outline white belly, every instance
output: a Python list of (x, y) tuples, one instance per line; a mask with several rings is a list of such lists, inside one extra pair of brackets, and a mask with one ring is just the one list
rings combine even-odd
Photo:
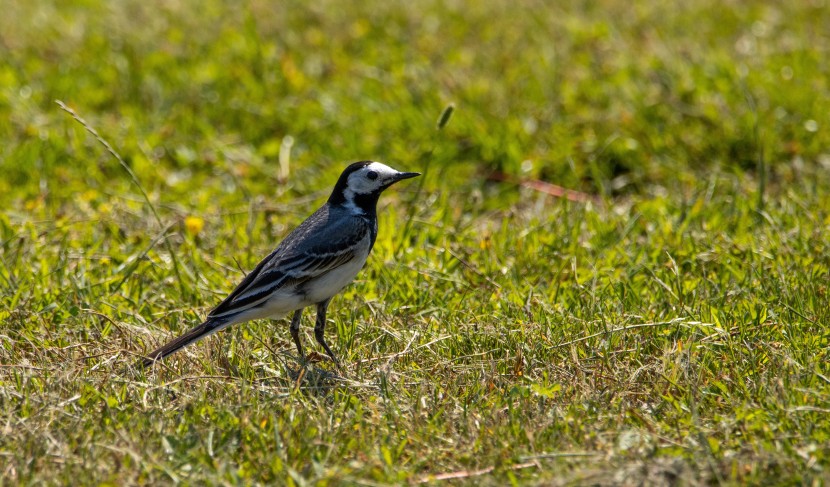
[(370, 236), (368, 235), (357, 245), (356, 258), (315, 278), (301, 284), (298, 288), (292, 287), (276, 294), (261, 307), (261, 313), (268, 313), (267, 317), (279, 317), (296, 310), (328, 300), (338, 293), (347, 285), (352, 282), (358, 273), (364, 266), (369, 254), (371, 242)]
[(352, 282), (365, 263), (368, 256), (368, 246), (364, 255), (349, 262), (317, 278), (306, 283), (304, 287), (306, 294), (307, 305), (321, 302), (331, 298), (347, 285)]

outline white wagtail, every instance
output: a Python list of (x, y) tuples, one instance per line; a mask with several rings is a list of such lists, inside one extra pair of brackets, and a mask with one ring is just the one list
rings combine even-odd
[(249, 273), (230, 295), (209, 314), (205, 322), (147, 355), (142, 361), (142, 366), (146, 367), (188, 345), (234, 324), (265, 318), (279, 318), (293, 311), (290, 332), (302, 361), (305, 357), (299, 337), (300, 320), (303, 308), (316, 304), (315, 338), (335, 363), (340, 366), (324, 337), (327, 307), (332, 297), (353, 280), (364, 265), (376, 239), (378, 228), (376, 207), (381, 192), (400, 180), (416, 177), (419, 173), (397, 171), (379, 162), (364, 161), (351, 164), (341, 174), (327, 202), (287, 236), (281, 244)]

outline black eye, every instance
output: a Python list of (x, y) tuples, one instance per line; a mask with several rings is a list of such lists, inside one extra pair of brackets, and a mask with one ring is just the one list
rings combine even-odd
[(378, 177), (378, 173), (374, 171), (369, 171), (366, 176), (368, 179), (372, 180), (376, 180)]

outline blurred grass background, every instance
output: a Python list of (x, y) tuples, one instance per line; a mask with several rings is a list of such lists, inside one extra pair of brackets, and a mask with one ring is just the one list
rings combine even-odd
[[(826, 483), (830, 450), (827, 308), (830, 109), (830, 15), (826, 1), (598, 1), (367, 2), (346, 6), (340, 2), (4, 1), (0, 21), (0, 449), (2, 479), (16, 483), (329, 483), (397, 484), (457, 475), (457, 482), (575, 484), (667, 483)], [(347, 381), (297, 384), (285, 322), (247, 324), (193, 347), (161, 369), (136, 377), (121, 370), (133, 357), (197, 322), (294, 226), (319, 205), (348, 161), (378, 159), (399, 169), (425, 172), (421, 182), (398, 186), (383, 198), (378, 245), (358, 281), (333, 301), (329, 341), (348, 364)], [(494, 177), (502, 173), (511, 181), (542, 180), (598, 197), (591, 203), (571, 203)], [(124, 159), (142, 188), (90, 134), (54, 102), (61, 99), (101, 134)], [(436, 129), (438, 115), (451, 103), (456, 109), (446, 128)]]

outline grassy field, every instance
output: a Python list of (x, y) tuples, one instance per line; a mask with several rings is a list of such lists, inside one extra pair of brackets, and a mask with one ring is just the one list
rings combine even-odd
[[(0, 484), (208, 484), (383, 485), (407, 483), (593, 485), (830, 484), (830, 38), (828, 1), (597, 1), (364, 2), (345, 8), (341, 2), (4, 0), (0, 29)], [(328, 339), (346, 367), (341, 376), (323, 359), (301, 370), (284, 321), (249, 323), (225, 331), (142, 373), (131, 366), (139, 355), (199, 322), (282, 237), (323, 202), (343, 167), (366, 158), (425, 175), (392, 188), (380, 201), (380, 236), (365, 270), (329, 307)], [(121, 162), (55, 101), (73, 110), (123, 158)], [(544, 181), (575, 190), (583, 201), (551, 196)], [(312, 318), (306, 313), (302, 338), (313, 351)], [(442, 130), (436, 120), (451, 103), (456, 109)]]

